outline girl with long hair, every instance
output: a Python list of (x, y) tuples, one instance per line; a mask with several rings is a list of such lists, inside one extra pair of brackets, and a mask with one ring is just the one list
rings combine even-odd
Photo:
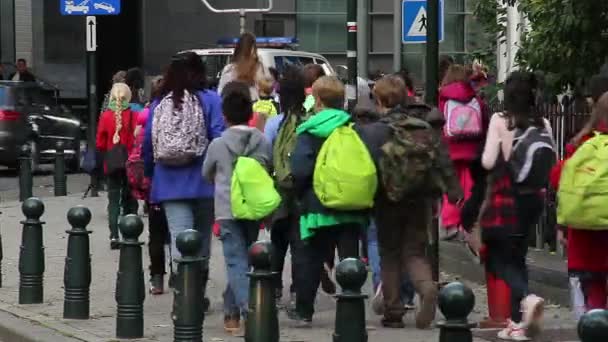
[(256, 37), (251, 33), (246, 32), (242, 34), (235, 48), (232, 58), (232, 62), (224, 67), (221, 76), (218, 87), (218, 92), (221, 96), (224, 86), (230, 82), (237, 81), (242, 82), (249, 86), (250, 94), (253, 102), (259, 100), (259, 95), (256, 87), (256, 83), (263, 78), (272, 77), (264, 68), (259, 59), (257, 52)]
[[(114, 148), (119, 145), (124, 145), (127, 152), (131, 149), (134, 142), (134, 133), (137, 122), (137, 114), (130, 110), (129, 105), (131, 98), (131, 92), (128, 86), (124, 83), (115, 83), (110, 93), (108, 109), (102, 113), (99, 123), (97, 134), (96, 147), (99, 152), (108, 154)], [(107, 163), (104, 167), (108, 178), (108, 215), (110, 232), (111, 248), (118, 249), (119, 245), (119, 238), (118, 221), (122, 210), (122, 214), (132, 214), (137, 213), (137, 201), (132, 198), (128, 185), (128, 182), (124, 166), (122, 170), (108, 174)]]
[(513, 72), (506, 81), (504, 90), (505, 102), (505, 113), (496, 113), (491, 117), (486, 141), (482, 156), (482, 166), (489, 171), (486, 200), (481, 209), (480, 222), (485, 253), (484, 260), (488, 282), (488, 303), (500, 303), (505, 296), (510, 297), (510, 308), (507, 312), (507, 327), (499, 332), (498, 337), (505, 340), (527, 341), (539, 324), (542, 314), (544, 300), (534, 295), (529, 295), (526, 259), (528, 247), (528, 236), (531, 229), (538, 221), (544, 205), (544, 194), (538, 190), (515, 187), (508, 163), (511, 157), (516, 130), (525, 130), (533, 126), (551, 133), (550, 123), (535, 111), (535, 98), (536, 80), (533, 74), (525, 72)]

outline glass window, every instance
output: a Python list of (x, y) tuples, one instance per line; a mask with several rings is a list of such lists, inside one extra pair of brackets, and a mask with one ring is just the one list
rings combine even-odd
[(284, 70), (287, 66), (294, 66), (301, 67), (305, 65), (314, 63), (313, 58), (308, 57), (292, 56), (275, 56), (274, 58), (275, 62), (275, 66), (280, 75)]
[(219, 78), (223, 69), (230, 61), (231, 55), (208, 55), (204, 56), (201, 56), (202, 62), (206, 64), (207, 76), (214, 78)]
[(346, 29), (345, 25), (346, 17), (346, 0), (297, 0), (297, 34), (300, 41), (301, 50), (324, 52), (342, 52), (346, 50)]
[(76, 62), (80, 63), (84, 59), (85, 53), (85, 49), (80, 47), (85, 47), (85, 35), (82, 29), (84, 21), (82, 17), (74, 16), (61, 16), (59, 8), (60, 1), (52, 0), (44, 0), (44, 18), (43, 23), (44, 31), (44, 51), (46, 61), (51, 63), (56, 62), (65, 63)]

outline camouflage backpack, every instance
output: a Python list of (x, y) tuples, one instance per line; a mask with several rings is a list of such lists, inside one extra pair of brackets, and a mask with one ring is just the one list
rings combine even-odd
[(434, 196), (441, 192), (443, 187), (440, 174), (438, 170), (438, 152), (441, 137), (436, 134), (429, 123), (419, 118), (403, 113), (394, 112), (389, 114), (381, 120), (391, 128), (391, 135), (387, 142), (381, 147), (382, 153), (379, 163), (382, 183), (388, 198), (392, 201), (397, 202), (410, 197), (415, 198)]

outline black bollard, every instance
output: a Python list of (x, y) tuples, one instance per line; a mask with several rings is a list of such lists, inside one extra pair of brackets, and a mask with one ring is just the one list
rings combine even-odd
[(203, 278), (201, 266), (202, 258), (198, 256), (202, 243), (202, 239), (200, 233), (195, 230), (187, 230), (177, 235), (176, 242), (177, 247), (183, 257), (175, 261), (178, 263), (176, 277), (174, 285), (174, 300), (172, 317), (174, 324), (174, 342), (202, 342), (202, 327), (204, 319), (204, 314), (203, 307), (194, 303), (202, 303), (203, 293), (201, 290), (203, 283)]
[(89, 293), (91, 281), (91, 261), (89, 235), (92, 232), (85, 229), (91, 220), (91, 213), (89, 209), (83, 206), (77, 206), (69, 210), (67, 216), (68, 221), (73, 229), (66, 231), (69, 234), (67, 256), (65, 260), (64, 281), (64, 306), (63, 319), (89, 319), (90, 299)]
[(253, 267), (253, 271), (248, 274), (250, 278), (250, 295), (247, 321), (246, 322), (245, 341), (250, 342), (278, 342), (280, 334), (277, 313), (275, 291), (275, 284), (276, 272), (271, 271), (273, 248), (269, 241), (261, 241), (252, 245), (249, 251), (249, 262)]
[(58, 141), (56, 145), (55, 165), (54, 172), (54, 196), (67, 196), (67, 181), (65, 165), (64, 142)]
[(582, 316), (578, 324), (578, 334), (582, 342), (603, 342), (608, 341), (608, 310), (592, 310)]
[(336, 279), (342, 290), (340, 294), (336, 295), (337, 301), (335, 324), (335, 330), (333, 337), (333, 342), (365, 342), (368, 340), (365, 317), (365, 305), (364, 301), (368, 296), (361, 294), (361, 287), (364, 285), (367, 278), (367, 271), (365, 265), (358, 259), (352, 258), (348, 258), (341, 261), (336, 268)]
[(468, 317), (474, 308), (475, 304), (475, 297), (471, 289), (458, 282), (454, 282), (445, 286), (440, 292), (438, 302), (439, 307), (446, 321), (437, 324), (440, 328), (440, 333), (439, 342), (472, 342), (473, 340), (471, 329), (476, 325), (468, 322)]
[(31, 162), (31, 149), (29, 145), (26, 144), (21, 147), (20, 151), (19, 162), (19, 177), (20, 201), (22, 202), (29, 198), (33, 197), (33, 184)]
[(40, 218), (44, 212), (44, 204), (39, 198), (29, 198), (22, 203), (22, 210), (26, 218), (21, 224), (23, 225), (22, 238), (22, 242), (20, 247), (19, 266), (20, 277), (19, 290), (19, 304), (38, 304), (43, 302), (43, 277), (45, 266), (42, 226), (45, 223), (40, 221)]
[(139, 242), (138, 238), (143, 231), (143, 221), (136, 215), (131, 214), (123, 217), (119, 222), (119, 226), (123, 239), (120, 243), (120, 253), (119, 268), (117, 277), (115, 297), (117, 302), (117, 315), (116, 338), (142, 338), (144, 325), (143, 316), (143, 304), (145, 297), (145, 291), (144, 276), (142, 262), (142, 247), (143, 243)]

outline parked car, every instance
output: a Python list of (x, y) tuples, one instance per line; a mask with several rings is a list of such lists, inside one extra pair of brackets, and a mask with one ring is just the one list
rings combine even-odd
[(22, 82), (0, 81), (0, 165), (11, 167), (17, 167), (21, 147), (26, 144), (30, 146), (32, 153), (32, 169), (36, 170), (40, 163), (50, 162), (54, 160), (57, 142), (63, 141), (68, 170), (75, 171), (79, 170), (81, 125), (80, 121), (66, 107), (57, 105), (57, 93), (55, 89), (45, 87), (35, 82)]
[[(285, 67), (289, 65), (303, 66), (312, 63), (321, 65), (326, 75), (335, 75), (335, 72), (327, 59), (320, 54), (301, 51), (292, 50), (293, 45), (290, 43), (294, 39), (281, 37), (275, 38), (270, 38), (258, 37), (257, 40), (259, 59), (267, 72), (269, 68), (274, 68), (281, 74)], [(205, 63), (207, 68), (208, 77), (212, 85), (217, 85), (223, 69), (231, 60), (237, 40), (237, 39), (219, 40), (217, 44), (223, 46), (222, 48), (206, 49), (195, 49), (178, 52), (178, 55), (188, 52), (193, 52), (200, 56)]]

